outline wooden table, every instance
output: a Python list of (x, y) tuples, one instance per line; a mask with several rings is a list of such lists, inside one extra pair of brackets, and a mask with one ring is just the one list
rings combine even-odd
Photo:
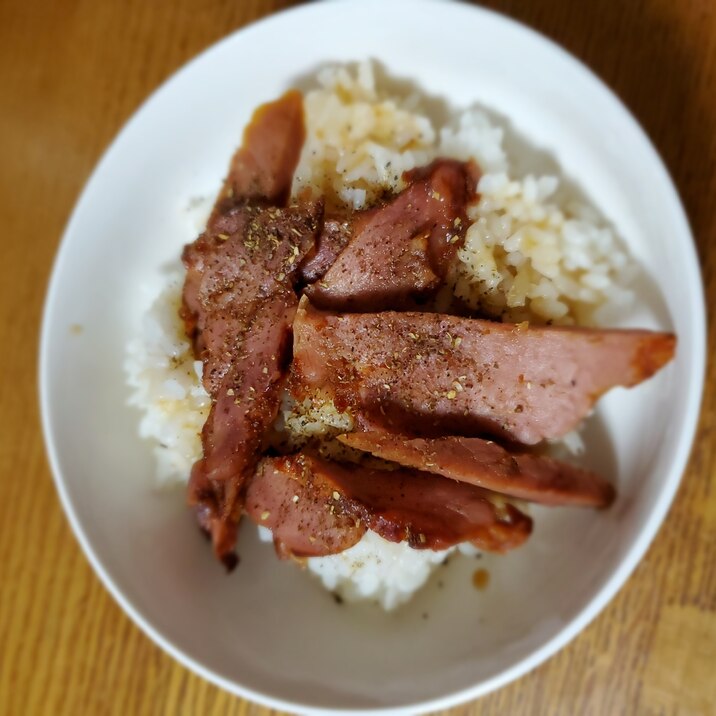
[[(103, 589), (79, 550), (61, 510), (47, 467), (38, 421), (35, 363), (40, 313), (53, 256), (73, 203), (103, 149), (140, 102), (177, 67), (214, 41), (250, 21), (291, 4), (288, 0), (54, 0), (4, 0), (0, 6), (0, 225), (3, 229), (0, 292), (3, 325), (8, 328), (3, 355), (0, 506), (0, 714), (264, 714), (269, 712), (224, 693), (181, 667), (140, 633)], [(625, 588), (593, 624), (561, 653), (519, 681), (470, 705), (452, 710), (452, 714), (716, 714), (716, 463), (716, 376), (712, 362), (696, 446), (677, 500), (649, 553)], [(665, 158), (683, 197), (698, 243), (709, 306), (716, 298), (716, 4), (711, 0), (595, 0), (493, 0), (489, 5), (520, 19), (559, 41), (599, 73), (633, 110)], [(716, 349), (713, 319), (710, 347)]]

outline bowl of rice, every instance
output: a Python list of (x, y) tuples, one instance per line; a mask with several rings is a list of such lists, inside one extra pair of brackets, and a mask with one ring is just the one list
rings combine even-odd
[[(500, 15), (458, 4), (424, 0), (392, 2), (353, 1), (314, 4), (277, 15), (225, 38), (169, 79), (132, 118), (105, 154), (79, 200), (64, 236), (47, 296), (41, 344), (41, 404), (48, 452), (64, 509), (89, 560), (115, 599), (148, 635), (182, 663), (230, 692), (278, 709), (300, 713), (424, 713), (476, 698), (522, 675), (560, 649), (599, 613), (637, 565), (666, 515), (688, 457), (699, 411), (704, 371), (704, 311), (699, 270), (690, 231), (674, 187), (656, 152), (630, 114), (596, 77), (551, 42)], [(186, 506), (185, 485), (202, 449), (200, 434), (211, 405), (179, 314), (184, 273), (180, 251), (201, 232), (233, 152), (254, 109), (291, 88), (302, 91), (306, 137), (293, 179), (292, 196), (319, 196), (334, 210), (361, 210), (404, 187), (404, 173), (440, 158), (476, 162), (481, 173), (448, 291), (466, 305), (501, 321), (588, 327), (639, 327), (676, 333), (679, 341), (675, 360), (653, 379), (632, 390), (615, 389), (605, 396), (583, 426), (552, 446), (553, 452), (608, 476), (619, 496), (608, 510), (529, 507), (535, 530), (526, 544), (505, 556), (490, 555), (465, 544), (434, 552), (387, 541), (371, 531), (345, 553), (307, 559), (303, 568), (276, 560), (267, 530), (243, 520), (239, 537), (240, 566), (229, 576), (216, 565)], [(318, 394), (300, 402), (285, 395), (278, 416), (285, 439), (296, 446), (352, 430), (352, 416)]]

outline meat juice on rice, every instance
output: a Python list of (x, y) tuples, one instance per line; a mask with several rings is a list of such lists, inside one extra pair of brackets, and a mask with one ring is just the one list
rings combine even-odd
[[(469, 306), (500, 320), (566, 325), (597, 325), (604, 322), (604, 312), (628, 302), (632, 296), (627, 286), (634, 267), (612, 230), (599, 221), (591, 207), (560, 200), (558, 176), (513, 176), (503, 144), (504, 131), (481, 110), (471, 109), (456, 113), (446, 126), (436, 126), (424, 109), (425, 101), (417, 92), (409, 96), (395, 95), (378, 77), (370, 61), (353, 66), (336, 66), (319, 71), (314, 88), (304, 94), (306, 139), (293, 181), (293, 196), (323, 196), (329, 208), (366, 209), (377, 197), (403, 189), (402, 173), (441, 157), (476, 161), (481, 170), (477, 200), (468, 210), (470, 224), (450, 280), (450, 289)], [(145, 316), (140, 333), (129, 345), (125, 369), (131, 392), (130, 403), (141, 410), (140, 435), (153, 443), (159, 484), (186, 483), (193, 463), (201, 456), (200, 433), (212, 403), (201, 383), (202, 362), (196, 360), (178, 315), (184, 273), (178, 267)], [(452, 550), (414, 550), (405, 543), (390, 543), (369, 530), (358, 544), (340, 554), (306, 559), (307, 569), (319, 577), (325, 587), (347, 600), (371, 599), (389, 610), (408, 600)], [(277, 427), (285, 442), (299, 446), (309, 438), (329, 438), (352, 429), (353, 419), (319, 394), (298, 403), (285, 395)], [(259, 527), (262, 538), (271, 540), (270, 531)], [(460, 545), (460, 551), (475, 553), (470, 545)]]

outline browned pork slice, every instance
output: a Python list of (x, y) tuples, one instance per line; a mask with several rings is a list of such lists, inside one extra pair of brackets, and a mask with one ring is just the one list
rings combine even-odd
[(353, 411), (362, 430), (378, 425), (399, 432), (429, 436), (452, 434), (476, 436), (486, 433), (528, 444), (562, 436), (577, 426), (604, 392), (615, 386), (633, 386), (654, 374), (673, 357), (676, 339), (673, 335), (639, 330), (597, 330), (516, 325), (439, 314), (386, 312), (374, 314), (343, 314), (316, 310), (303, 298), (294, 325), (294, 378), (298, 390), (322, 389), (331, 393), (339, 409)]
[(193, 243), (186, 246), (182, 256), (187, 272), (184, 285), (182, 314), (187, 334), (194, 342), (196, 355), (205, 359), (204, 381), (207, 390), (212, 396), (231, 356), (231, 334), (240, 330), (249, 306), (293, 285), (302, 260), (312, 250), (320, 218), (321, 206), (309, 205), (305, 207), (284, 209), (247, 206), (236, 207), (218, 219), (214, 231), (204, 233)]
[(184, 249), (183, 258), (187, 271), (183, 295), (187, 332), (204, 364), (203, 383), (212, 400), (212, 407), (202, 433), (203, 457), (193, 468), (189, 488), (189, 502), (198, 508), (200, 523), (211, 534), (215, 552), (228, 566), (232, 566), (237, 524), (241, 515), (245, 478), (253, 473), (263, 445), (263, 436), (276, 417), (282, 377), (289, 359), (291, 328), (297, 304), (293, 286), (301, 262), (313, 245), (319, 222), (320, 208), (261, 209), (249, 206), (236, 208), (220, 219), (223, 232), (206, 234)]
[(288, 200), (293, 178), (305, 137), (302, 94), (292, 89), (277, 100), (260, 106), (254, 113), (244, 132), (242, 145), (233, 156), (228, 173), (207, 225), (209, 229), (214, 228), (214, 221), (235, 206), (249, 203), (267, 206), (284, 206)]
[(287, 457), (265, 459), (247, 488), (246, 511), (253, 520), (272, 529), (278, 553), (283, 556), (319, 556), (337, 553), (355, 544), (367, 527), (392, 542), (407, 541), (412, 548), (440, 550), (468, 540), (483, 550), (505, 552), (522, 544), (531, 532), (532, 520), (513, 506), (474, 486), (413, 470), (386, 471), (333, 462), (306, 453)]
[[(422, 188), (423, 195), (418, 194), (419, 201), (425, 202), (424, 207), (428, 232), (428, 246), (431, 266), (442, 279), (447, 275), (458, 251), (463, 245), (468, 223), (466, 211), (468, 205), (477, 198), (476, 190), (479, 174), (478, 166), (473, 162), (461, 162), (442, 158), (422, 167), (418, 167), (405, 173), (405, 179), (417, 188)], [(417, 198), (412, 193), (411, 198)]]
[(302, 454), (288, 457), (265, 458), (260, 462), (255, 474), (248, 483), (245, 505), (246, 514), (256, 523), (271, 529), (277, 553), (283, 558), (321, 556), (340, 553), (351, 547), (359, 541), (367, 529), (365, 524), (347, 512), (337, 508), (334, 496), (335, 487), (329, 478), (332, 465), (325, 461)]
[(203, 382), (213, 404), (202, 432), (203, 458), (194, 465), (189, 486), (189, 503), (197, 507), (198, 520), (212, 537), (215, 554), (231, 568), (237, 527), (242, 510), (246, 478), (253, 473), (262, 449), (265, 434), (277, 415), (280, 390), (290, 354), (291, 327), (298, 300), (294, 290), (301, 262), (313, 251), (322, 216), (322, 206), (315, 204), (299, 208), (281, 208), (287, 201), (305, 135), (301, 94), (293, 91), (257, 109), (244, 133), (243, 144), (233, 157), (228, 174), (203, 235), (185, 249), (182, 257), (187, 270), (181, 314), (195, 351), (204, 363)]
[(348, 217), (325, 217), (323, 226), (318, 238), (315, 250), (308, 257), (301, 267), (301, 276), (304, 283), (312, 283), (320, 279), (333, 264), (350, 239), (352, 231), (352, 218)]
[[(291, 290), (258, 302), (237, 316), (237, 331), (232, 336), (237, 356), (222, 371), (221, 379), (210, 375), (204, 383), (213, 385), (211, 410), (202, 431), (203, 458), (193, 465), (189, 486), (189, 504), (196, 506), (200, 525), (211, 535), (215, 554), (230, 568), (236, 563), (233, 553), (238, 522), (241, 516), (245, 479), (252, 474), (261, 452), (264, 434), (277, 415), (281, 382), (290, 339), (290, 325), (295, 312), (296, 298)], [(226, 322), (227, 329), (234, 323)]]
[(462, 245), (467, 224), (466, 206), (474, 198), (477, 174), (475, 165), (442, 159), (406, 175), (409, 186), (385, 205), (356, 214), (352, 219), (352, 239), (319, 281), (308, 288), (306, 292), (317, 306), (338, 310), (377, 310), (408, 305), (413, 301), (432, 294), (445, 276), (457, 250)]
[(516, 498), (547, 505), (606, 507), (612, 502), (615, 494), (613, 487), (599, 475), (552, 458), (523, 452), (519, 453), (511, 452), (492, 441), (467, 437), (415, 438), (384, 432), (364, 432), (341, 435), (338, 439), (346, 445), (407, 467), (418, 469), (471, 484)]

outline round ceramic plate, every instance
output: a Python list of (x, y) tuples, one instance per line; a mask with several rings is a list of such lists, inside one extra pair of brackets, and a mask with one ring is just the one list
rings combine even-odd
[[(106, 153), (84, 191), (66, 231), (47, 297), (41, 349), (41, 403), (47, 446), (62, 502), (83, 549), (107, 588), (147, 634), (181, 662), (227, 690), (276, 708), (298, 712), (415, 713), (443, 708), (481, 695), (523, 674), (566, 644), (604, 607), (640, 560), (665, 515), (687, 461), (698, 415), (704, 370), (704, 315), (700, 276), (691, 236), (677, 194), (657, 154), (633, 118), (599, 80), (565, 52), (533, 32), (498, 15), (464, 5), (426, 0), (350, 0), (308, 5), (267, 19), (223, 40), (178, 72), (136, 113)], [(240, 569), (228, 577), (215, 562), (180, 494), (155, 491), (150, 446), (137, 438), (138, 413), (129, 407), (122, 367), (126, 348), (161, 280), (163, 269), (197, 233), (189, 207), (194, 198), (214, 195), (253, 108), (303, 80), (324, 63), (376, 58), (388, 72), (459, 108), (478, 103), (491, 111), (590, 198), (623, 238), (640, 267), (636, 304), (623, 323), (676, 331), (679, 341), (677, 359), (653, 380), (633, 390), (610, 392), (587, 430), (588, 457), (617, 483), (620, 497), (609, 511), (535, 510), (535, 533), (522, 550), (489, 561), (490, 587), (478, 593), (470, 584), (475, 562), (455, 560), (404, 608), (388, 615), (374, 606), (339, 606), (310, 576), (274, 558), (271, 546), (258, 543), (252, 525), (242, 525)]]

